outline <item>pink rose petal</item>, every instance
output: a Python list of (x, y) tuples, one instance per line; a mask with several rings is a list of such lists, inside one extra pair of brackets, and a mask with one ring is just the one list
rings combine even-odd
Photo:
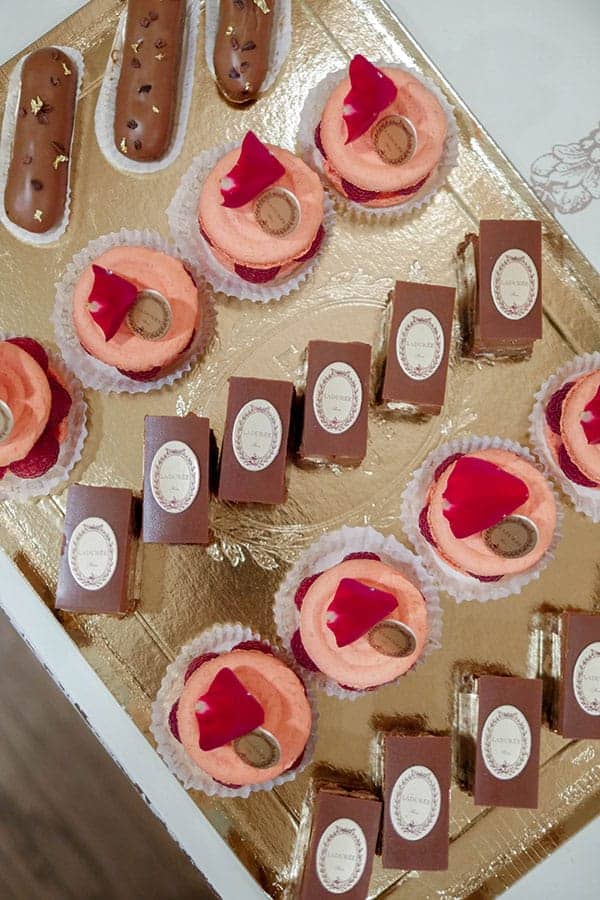
[(588, 443), (596, 445), (600, 443), (600, 386), (594, 397), (587, 405), (581, 418), (581, 424), (586, 436)]
[(450, 525), (453, 535), (458, 538), (465, 538), (478, 533), (494, 525), (523, 505), (529, 497), (529, 491), (526, 484), (520, 479), (487, 460), (469, 456), (464, 456), (457, 460), (448, 480), (443, 496), (446, 503), (443, 513)]
[(230, 743), (238, 738), (250, 733), (263, 724), (265, 719), (264, 711), (261, 705), (247, 690), (231, 669), (225, 667), (219, 671), (206, 694), (199, 698), (196, 707), (196, 716), (199, 728), (199, 746), (204, 751), (209, 751)]
[(128, 311), (136, 301), (138, 291), (135, 285), (118, 275), (93, 263), (94, 283), (88, 299), (90, 315), (103, 331), (106, 341), (110, 340), (118, 331)]
[(378, 115), (394, 101), (397, 95), (397, 88), (392, 80), (359, 53), (350, 61), (349, 72), (351, 86), (350, 90), (344, 99), (344, 112), (343, 117), (347, 127), (347, 135), (346, 144), (354, 141), (369, 129), (376, 120)]
[(253, 132), (249, 131), (242, 142), (240, 154), (237, 162), (221, 182), (221, 192), (223, 199), (223, 205), (227, 208), (239, 208), (254, 199), (267, 188), (280, 179), (285, 173), (285, 168)]
[(338, 647), (344, 647), (354, 642), (367, 633), (376, 624), (389, 616), (397, 607), (397, 599), (391, 594), (351, 578), (343, 578), (339, 584), (334, 597), (328, 608), (327, 625), (334, 634)]

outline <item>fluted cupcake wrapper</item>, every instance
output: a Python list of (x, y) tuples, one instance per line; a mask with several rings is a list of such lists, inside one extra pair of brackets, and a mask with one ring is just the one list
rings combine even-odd
[(475, 577), (462, 573), (444, 561), (421, 533), (419, 526), (419, 516), (426, 503), (435, 470), (448, 457), (455, 454), (465, 454), (487, 449), (496, 449), (509, 451), (522, 457), (547, 476), (547, 470), (531, 453), (528, 449), (513, 441), (497, 437), (468, 435), (450, 442), (434, 450), (415, 472), (402, 495), (400, 515), (405, 532), (425, 565), (434, 578), (438, 587), (451, 595), (458, 602), (473, 600), (484, 602), (520, 593), (523, 587), (531, 581), (539, 578), (541, 573), (554, 557), (556, 548), (560, 540), (563, 514), (556, 492), (548, 479), (548, 485), (555, 499), (557, 518), (553, 539), (540, 561), (526, 572), (508, 576), (497, 582), (482, 582)]
[(167, 210), (167, 215), (172, 236), (183, 254), (196, 262), (214, 291), (242, 300), (264, 303), (282, 299), (301, 286), (316, 267), (328, 242), (335, 216), (333, 205), (326, 193), (324, 199), (323, 227), (325, 232), (320, 246), (312, 258), (299, 266), (291, 276), (263, 284), (252, 284), (225, 268), (214, 256), (209, 245), (200, 232), (198, 217), (199, 199), (204, 182), (219, 160), (227, 153), (239, 146), (239, 142), (232, 142), (204, 152), (195, 157), (182, 179)]
[(530, 439), (536, 453), (548, 468), (552, 476), (573, 504), (576, 510), (586, 515), (595, 523), (600, 522), (600, 488), (590, 488), (575, 483), (568, 478), (557, 463), (547, 443), (545, 411), (548, 402), (554, 393), (567, 382), (600, 370), (600, 351), (578, 356), (566, 363), (545, 381), (535, 396), (534, 404), (530, 417)]
[[(291, 43), (292, 33), (292, 5), (291, 0), (278, 0), (273, 11), (274, 19), (271, 44), (269, 50), (269, 59), (268, 70), (259, 93), (260, 97), (272, 87), (288, 55)], [(219, 20), (220, 0), (205, 0), (205, 60), (213, 79), (216, 78), (213, 59)]]
[[(0, 196), (4, 197), (12, 154), (21, 86), (21, 72), (28, 55), (24, 55), (18, 62), (9, 77), (0, 142)], [(72, 152), (75, 130), (74, 126), (68, 154), (69, 177), (64, 212), (61, 220), (55, 227), (44, 233), (35, 234), (17, 225), (8, 218), (5, 208), (4, 202), (0, 203), (0, 220), (9, 233), (24, 243), (40, 246), (48, 245), (58, 240), (65, 232), (70, 219)], [(79, 51), (71, 47), (57, 45), (57, 49), (61, 51), (72, 60), (78, 75), (78, 80), (75, 104), (75, 111), (79, 102), (85, 67), (83, 57)]]
[(319, 175), (333, 199), (336, 210), (344, 211), (357, 220), (387, 221), (392, 222), (419, 209), (431, 201), (436, 193), (446, 182), (449, 175), (458, 162), (458, 132), (453, 109), (438, 86), (434, 82), (411, 67), (393, 63), (379, 61), (373, 64), (380, 68), (395, 68), (409, 73), (433, 93), (444, 111), (447, 123), (447, 131), (442, 156), (435, 170), (419, 190), (406, 198), (404, 202), (388, 207), (372, 208), (351, 200), (340, 194), (325, 173), (322, 156), (315, 144), (314, 135), (329, 96), (340, 81), (347, 76), (347, 67), (330, 73), (313, 87), (307, 97), (301, 112), (297, 141), (300, 155)]
[(123, 46), (127, 16), (127, 8), (122, 11), (108, 59), (95, 110), (95, 129), (97, 141), (104, 156), (115, 169), (131, 174), (144, 175), (164, 170), (174, 162), (180, 154), (184, 143), (195, 80), (194, 75), (196, 50), (200, 10), (200, 0), (187, 0), (186, 21), (182, 49), (182, 59), (179, 72), (177, 111), (173, 126), (171, 146), (163, 158), (155, 161), (138, 161), (129, 158), (119, 151), (114, 142), (114, 122), (117, 90), (123, 57)]
[(428, 618), (428, 638), (421, 656), (409, 671), (395, 680), (369, 690), (349, 690), (323, 673), (303, 670), (308, 681), (329, 695), (342, 699), (353, 700), (403, 679), (424, 662), (431, 652), (440, 648), (442, 631), (442, 611), (433, 579), (417, 557), (393, 536), (385, 536), (369, 526), (363, 527), (344, 526), (339, 530), (326, 534), (308, 548), (289, 571), (276, 592), (274, 603), (274, 616), (278, 635), (290, 654), (292, 637), (299, 627), (301, 617), (293, 599), (300, 584), (307, 577), (330, 568), (339, 563), (349, 554), (368, 552), (377, 554), (383, 562), (397, 569), (419, 588), (426, 602)]
[[(56, 339), (65, 363), (80, 379), (84, 386), (104, 392), (147, 393), (172, 384), (183, 376), (207, 350), (216, 332), (216, 314), (213, 297), (204, 280), (200, 269), (157, 233), (148, 230), (137, 231), (124, 229), (96, 238), (76, 254), (67, 266), (61, 279), (56, 285), (55, 305), (52, 315)], [(201, 315), (200, 324), (189, 347), (164, 374), (151, 381), (139, 381), (131, 378), (119, 371), (116, 367), (108, 365), (89, 354), (81, 345), (73, 320), (73, 295), (75, 287), (84, 270), (93, 263), (99, 255), (116, 246), (143, 246), (166, 254), (181, 260), (194, 279), (197, 286)]]
[[(66, 367), (58, 355), (49, 351), (44, 347), (48, 355), (50, 371), (56, 375), (71, 397), (71, 406), (66, 418), (66, 435), (60, 446), (57, 462), (45, 474), (33, 479), (20, 478), (7, 471), (0, 481), (0, 502), (9, 501), (24, 502), (30, 499), (48, 495), (59, 485), (67, 480), (72, 470), (81, 458), (84, 444), (88, 434), (86, 422), (87, 418), (87, 404), (85, 400), (81, 383)], [(0, 333), (0, 341), (23, 335), (6, 334)]]
[[(308, 766), (312, 758), (317, 737), (318, 716), (315, 699), (303, 672), (291, 656), (287, 656), (251, 629), (238, 623), (224, 623), (214, 625), (183, 646), (177, 657), (167, 668), (156, 698), (152, 706), (150, 729), (156, 741), (158, 752), (166, 764), (187, 789), (198, 789), (210, 796), (247, 798), (253, 792), (268, 791), (277, 786), (291, 781)], [(184, 685), (185, 672), (193, 659), (207, 653), (226, 653), (238, 644), (246, 641), (259, 641), (271, 647), (275, 655), (289, 666), (303, 683), (312, 712), (312, 727), (301, 761), (297, 766), (266, 782), (234, 788), (219, 783), (206, 773), (190, 758), (182, 744), (174, 737), (169, 726), (169, 715), (174, 704), (180, 698)]]

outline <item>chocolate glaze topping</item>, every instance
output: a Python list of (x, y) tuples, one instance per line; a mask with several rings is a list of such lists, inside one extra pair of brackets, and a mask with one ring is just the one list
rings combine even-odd
[(220, 4), (219, 24), (214, 49), (214, 66), (219, 90), (231, 103), (244, 103), (256, 99), (267, 73), (274, 15), (274, 7), (277, 0), (223, 0)]

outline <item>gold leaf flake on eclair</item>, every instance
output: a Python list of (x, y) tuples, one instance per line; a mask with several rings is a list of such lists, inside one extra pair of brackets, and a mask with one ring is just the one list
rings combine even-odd
[(267, 4), (266, 0), (253, 0), (254, 4), (265, 14), (270, 14), (270, 9)]
[(42, 222), (43, 215), (43, 211), (39, 209), (36, 209), (34, 213), (34, 219), (39, 222)]
[(130, 45), (133, 52), (137, 54), (139, 51), (139, 49), (143, 42), (142, 40), (135, 42)]
[(72, 72), (64, 61), (62, 61), (62, 65), (64, 76), (68, 76), (72, 74)]
[(125, 154), (129, 153), (128, 152), (127, 143), (126, 138), (123, 137), (119, 145), (119, 149)]
[(161, 52), (159, 52), (159, 53), (155, 55), (155, 59), (159, 60), (157, 61), (161, 61), (166, 57), (164, 56), (166, 55)]
[(157, 106), (153, 105), (152, 108), (153, 113), (158, 114), (160, 113), (160, 109)]
[(59, 165), (68, 161), (69, 157), (63, 154), (58, 154), (55, 158), (52, 165), (53, 165), (54, 170), (58, 170)]
[(31, 99), (30, 104), (31, 110), (34, 116), (37, 116), (42, 109), (44, 105), (44, 101), (38, 95), (35, 99)]
[(233, 25), (229, 25), (226, 29), (226, 33), (225, 31), (226, 36), (230, 36), (233, 35), (234, 31), (235, 30)]

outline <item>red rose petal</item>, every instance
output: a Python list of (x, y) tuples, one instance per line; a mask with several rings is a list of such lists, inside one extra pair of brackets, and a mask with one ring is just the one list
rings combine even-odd
[(367, 633), (374, 625), (388, 617), (397, 607), (397, 599), (391, 594), (351, 578), (343, 578), (339, 584), (332, 602), (328, 605), (327, 626), (335, 636), (338, 647), (344, 647), (356, 641)]
[(199, 746), (204, 751), (209, 751), (230, 743), (238, 738), (250, 733), (263, 724), (265, 719), (264, 711), (260, 703), (247, 690), (231, 669), (225, 667), (218, 672), (206, 694), (197, 700), (196, 717), (199, 728)]
[(563, 443), (561, 444), (558, 451), (558, 460), (560, 468), (569, 479), (578, 485), (593, 488), (600, 486), (586, 477), (577, 466), (570, 457)]
[(446, 458), (436, 469), (434, 473), (434, 481), (438, 481), (441, 476), (448, 467), (454, 462), (463, 456), (465, 454), (459, 453), (455, 453)]
[(319, 572), (306, 578), (301, 581), (294, 596), (294, 602), (297, 608), (301, 609), (304, 598), (310, 587), (320, 576), (323, 572)]
[(278, 266), (266, 269), (256, 269), (244, 266), (240, 264), (235, 264), (235, 272), (243, 279), (252, 283), (266, 283), (274, 279), (279, 272), (281, 267)]
[(291, 649), (298, 663), (309, 671), (315, 672), (319, 671), (318, 667), (309, 656), (303, 644), (299, 630), (296, 630), (291, 640)]
[(296, 258), (295, 262), (305, 262), (311, 259), (317, 252), (321, 244), (325, 234), (323, 225), (320, 225), (312, 244), (308, 251), (300, 257)]
[(47, 352), (41, 344), (32, 338), (24, 337), (9, 338), (8, 343), (14, 344), (22, 349), (38, 362), (44, 371), (47, 371), (49, 363)]
[(50, 374), (48, 378), (52, 399), (49, 420), (49, 424), (58, 425), (67, 417), (72, 405), (72, 400), (67, 390)]
[(135, 285), (118, 275), (93, 263), (94, 283), (88, 299), (90, 315), (102, 330), (108, 342), (118, 331), (128, 311), (136, 301), (138, 291)]
[(256, 651), (275, 656), (273, 650), (269, 644), (265, 642), (254, 640), (250, 640), (241, 642), (233, 647), (232, 650), (247, 650)]
[(563, 403), (574, 382), (568, 382), (552, 395), (546, 407), (545, 414), (546, 421), (553, 433), (560, 435), (560, 423)]
[(600, 386), (594, 397), (586, 406), (583, 414), (581, 418), (581, 424), (586, 436), (588, 443), (595, 445), (600, 443)]
[(349, 554), (345, 556), (343, 561), (355, 560), (366, 559), (372, 560), (381, 561), (381, 558), (376, 554), (372, 552), (368, 552), (357, 552)]
[(468, 456), (464, 456), (457, 460), (448, 480), (443, 496), (447, 505), (443, 512), (450, 525), (453, 535), (457, 538), (465, 538), (480, 532), (494, 525), (523, 505), (529, 497), (529, 491), (526, 484), (519, 478), (505, 471), (498, 466), (483, 459)]
[(418, 522), (419, 529), (424, 538), (433, 546), (437, 546), (429, 525), (428, 518), (429, 504), (420, 511)]
[(188, 666), (184, 675), (184, 683), (186, 683), (195, 671), (201, 667), (205, 663), (217, 657), (217, 653), (209, 652), (194, 658)]
[(19, 478), (35, 478), (41, 476), (55, 465), (59, 455), (60, 445), (51, 428), (47, 427), (29, 453), (24, 459), (13, 463), (9, 466), (10, 471)]
[(375, 199), (379, 196), (378, 192), (365, 190), (356, 186), (344, 179), (341, 180), (342, 187), (348, 198), (356, 202), (367, 202)]
[(179, 699), (173, 705), (169, 713), (168, 720), (169, 729), (177, 741), (181, 743), (177, 719), (177, 712), (179, 704)]
[(321, 123), (319, 122), (315, 130), (314, 135), (314, 139), (316, 147), (324, 158), (324, 159), (328, 159), (322, 143), (321, 132)]
[(343, 117), (347, 127), (347, 135), (346, 144), (354, 141), (371, 127), (379, 114), (389, 106), (395, 99), (397, 95), (397, 88), (392, 80), (359, 53), (350, 61), (349, 72), (351, 88), (344, 100), (344, 112)]
[(285, 168), (253, 132), (249, 131), (242, 142), (240, 154), (237, 162), (221, 182), (221, 193), (223, 197), (223, 205), (227, 208), (239, 208), (252, 200), (282, 177), (285, 173)]
[(118, 369), (119, 372), (129, 378), (136, 381), (143, 382), (148, 382), (154, 380), (162, 370), (162, 367), (158, 366), (144, 372), (140, 372)]

